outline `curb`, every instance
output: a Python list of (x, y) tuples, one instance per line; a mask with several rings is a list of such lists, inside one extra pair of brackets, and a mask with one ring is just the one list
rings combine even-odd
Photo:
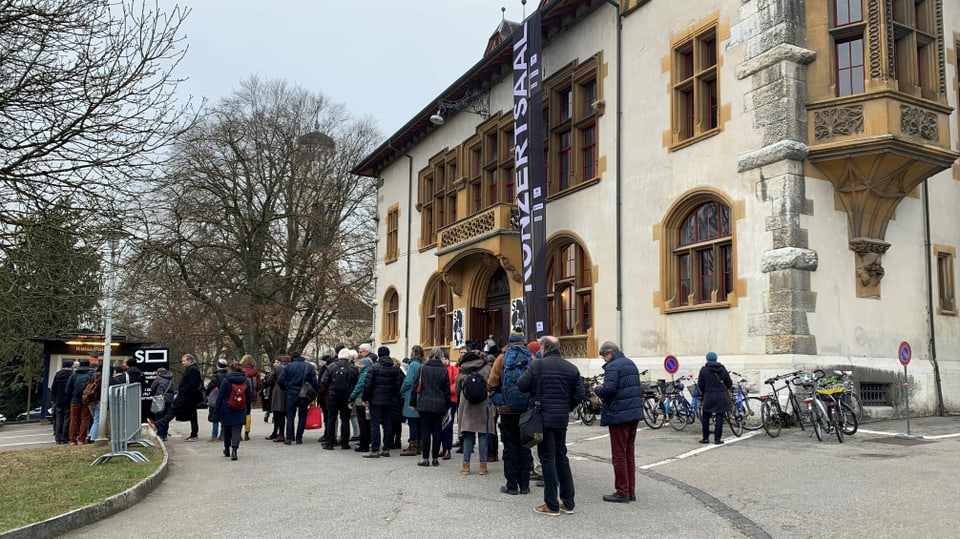
[(54, 538), (113, 515), (138, 503), (157, 487), (164, 479), (168, 472), (168, 464), (169, 456), (164, 443), (153, 433), (152, 429), (144, 429), (149, 432), (148, 437), (158, 444), (163, 454), (163, 460), (159, 468), (152, 474), (139, 483), (125, 491), (105, 499), (103, 502), (82, 507), (67, 513), (43, 521), (0, 533), (0, 537), (4, 539), (19, 539)]

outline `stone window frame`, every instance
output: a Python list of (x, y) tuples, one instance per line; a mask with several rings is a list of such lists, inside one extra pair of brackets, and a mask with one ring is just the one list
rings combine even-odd
[(934, 245), (934, 256), (937, 274), (938, 297), (937, 314), (948, 316), (958, 316), (956, 296), (956, 277), (954, 261), (956, 257), (956, 248), (942, 245)]
[(386, 250), (384, 260), (384, 264), (389, 264), (397, 261), (399, 257), (399, 203), (390, 206), (387, 210), (386, 227)]
[(418, 201), (416, 209), (421, 213), (421, 233), (419, 241), (419, 247), (421, 251), (435, 247), (437, 242), (437, 232), (444, 227), (456, 221), (456, 194), (460, 160), (458, 151), (444, 149), (429, 159), (427, 166), (418, 173)]
[(399, 337), (399, 295), (396, 289), (391, 285), (386, 291), (383, 298), (383, 317), (381, 329), (381, 342), (396, 342)]
[[(721, 113), (721, 101), (720, 70), (723, 63), (720, 44), (723, 37), (718, 17), (713, 17), (704, 22), (701, 22), (671, 39), (669, 60), (670, 80), (670, 100), (671, 114), (670, 151), (675, 151), (716, 135), (723, 131), (723, 119)], [(704, 109), (705, 105), (701, 94), (710, 82), (716, 84), (713, 91), (715, 104), (705, 115)], [(704, 44), (712, 41), (714, 58), (712, 64), (703, 67)], [(681, 60), (690, 57), (690, 73), (681, 72)], [(714, 125), (704, 128), (702, 118), (706, 115), (712, 115)], [(685, 133), (682, 126), (690, 122), (689, 133)], [(685, 97), (688, 93), (692, 96), (688, 101)]]
[[(892, 26), (893, 48), (892, 57), (894, 61), (893, 72), (900, 92), (935, 101), (940, 97), (940, 81), (939, 49), (941, 38), (937, 18), (937, 0), (910, 0), (893, 0), (892, 19), (887, 23)], [(908, 4), (913, 9), (902, 9)]]
[[(861, 1), (860, 19), (848, 19), (842, 24), (838, 23), (837, 3), (841, 2), (848, 5), (858, 0), (834, 0), (829, 3), (829, 31), (831, 42), (831, 72), (833, 91), (834, 96), (839, 97), (864, 94), (866, 90), (868, 73), (867, 62), (869, 55), (869, 48), (867, 40), (867, 30), (868, 22), (866, 17), (867, 11)], [(841, 46), (857, 40), (861, 42), (861, 66), (863, 77), (859, 87), (854, 92), (852, 83), (850, 93), (841, 93), (840, 76), (840, 54), (839, 50)]]
[[(544, 162), (547, 187), (547, 195), (549, 200), (564, 196), (599, 181), (602, 174), (602, 167), (600, 163), (599, 118), (605, 112), (601, 73), (603, 54), (599, 52), (582, 61), (575, 60), (560, 69), (544, 81), (543, 99), (544, 115)], [(583, 151), (591, 150), (593, 176), (585, 178)], [(564, 183), (561, 177), (561, 159), (567, 157), (567, 177)], [(595, 95), (591, 103), (585, 99), (586, 89), (592, 87)], [(592, 132), (593, 144), (584, 143), (586, 132)]]
[[(547, 279), (548, 331), (555, 335), (566, 337), (586, 336), (593, 325), (593, 287), (595, 271), (589, 253), (583, 241), (572, 233), (567, 232), (554, 235), (545, 245), (547, 260)], [(555, 300), (563, 296), (566, 291), (572, 318), (572, 327), (564, 324), (566, 309), (566, 305)], [(558, 268), (564, 273), (557, 275)]]
[[(733, 201), (723, 193), (711, 187), (702, 187), (682, 195), (667, 211), (660, 225), (655, 228), (655, 237), (661, 244), (660, 277), (660, 291), (655, 296), (654, 301), (664, 314), (672, 314), (693, 311), (735, 307), (745, 286), (738, 279), (737, 242), (737, 222), (743, 218), (743, 203)], [(717, 298), (718, 279), (714, 279), (710, 302), (694, 303), (689, 298), (685, 305), (680, 302), (678, 296), (680, 287), (679, 258), (681, 251), (687, 251), (708, 244), (718, 247), (729, 245), (731, 255), (731, 289), (727, 291), (727, 297), (722, 300)], [(709, 202), (715, 202), (730, 208), (730, 234), (722, 239), (680, 247), (680, 231), (684, 222), (693, 211)]]
[(425, 349), (440, 346), (449, 346), (453, 334), (446, 329), (452, 329), (452, 315), (454, 308), (452, 291), (440, 274), (436, 273), (428, 280), (424, 289), (421, 317), (420, 343)]

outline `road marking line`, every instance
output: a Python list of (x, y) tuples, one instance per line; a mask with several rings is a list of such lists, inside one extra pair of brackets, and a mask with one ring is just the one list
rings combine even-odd
[(40, 434), (32, 434), (20, 435), (0, 436), (0, 439), (29, 438), (30, 437), (49, 437), (54, 435), (51, 433), (44, 433)]
[(54, 444), (53, 440), (48, 442), (24, 442), (18, 443), (0, 444), (0, 448), (9, 447), (21, 446), (34, 445), (43, 445)]
[(723, 445), (709, 444), (704, 446), (658, 462), (640, 466), (638, 468), (642, 470), (647, 470), (655, 467), (674, 462), (717, 448), (744, 440), (760, 434), (763, 431), (755, 431), (743, 435), (743, 437), (727, 439)]
[(609, 433), (608, 433), (601, 435), (582, 439), (579, 441), (591, 441), (605, 438), (609, 437)]

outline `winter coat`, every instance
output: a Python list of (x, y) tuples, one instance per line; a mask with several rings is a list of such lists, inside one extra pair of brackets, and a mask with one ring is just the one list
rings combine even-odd
[(411, 397), (418, 385), (419, 370), (423, 364), (421, 359), (418, 358), (410, 360), (402, 386), (400, 391), (403, 396), (403, 413), (404, 417), (413, 418), (419, 418), (418, 409), (411, 407), (410, 403)]
[(450, 407), (450, 382), (447, 368), (438, 360), (434, 359), (426, 362), (419, 369), (422, 390), (417, 399), (417, 410), (421, 413), (427, 413), (444, 414)]
[(313, 365), (306, 362), (303, 357), (298, 355), (291, 360), (291, 362), (285, 365), (278, 379), (278, 383), (279, 387), (288, 393), (298, 394), (305, 383), (310, 383), (319, 393), (319, 381), (317, 378), (316, 370)]
[(343, 397), (348, 397), (357, 384), (359, 377), (359, 370), (350, 359), (340, 359), (328, 365), (321, 381), (321, 392), (326, 392), (329, 399), (342, 397), (335, 387), (334, 375), (343, 367), (346, 369), (345, 375), (347, 376), (349, 388)]
[(558, 350), (545, 355), (542, 360), (533, 361), (517, 382), (518, 389), (531, 394), (531, 403), (535, 398), (537, 387), (537, 379), (542, 378), (540, 398), (543, 423), (544, 428), (566, 428), (569, 422), (569, 412), (585, 398), (584, 390), (579, 371), (575, 365), (561, 357)]
[(267, 378), (267, 384), (272, 388), (270, 396), (271, 406), (271, 410), (275, 413), (286, 414), (286, 391), (280, 387), (277, 382), (281, 373), (285, 366), (286, 365), (282, 365), (273, 371)]
[(399, 395), (403, 380), (402, 373), (390, 357), (381, 357), (369, 368), (370, 372), (366, 378), (363, 391), (363, 400), (375, 406), (390, 406), (395, 396)]
[(52, 394), (54, 398), (54, 402), (55, 406), (63, 408), (69, 407), (71, 399), (71, 395), (67, 390), (67, 385), (73, 373), (72, 368), (65, 368), (58, 371), (55, 375), (52, 384)]
[(455, 383), (459, 372), (459, 366), (451, 362), (444, 367), (447, 369), (448, 375), (450, 382), (450, 403), (458, 403), (458, 393), (455, 387)]
[(68, 380), (66, 390), (71, 399), (69, 404), (82, 404), (82, 395), (86, 385), (94, 373), (91, 368), (81, 366), (76, 369)]
[(177, 420), (186, 420), (191, 418), (193, 413), (191, 410), (195, 410), (198, 404), (203, 401), (203, 387), (202, 376), (199, 369), (194, 362), (186, 368), (181, 376), (177, 394), (173, 406)]
[(702, 395), (702, 411), (706, 413), (724, 413), (730, 411), (730, 400), (727, 393), (733, 386), (732, 379), (724, 366), (716, 361), (708, 361), (701, 369), (698, 376), (697, 385)]
[(162, 394), (165, 396), (165, 401), (173, 399), (174, 387), (173, 374), (168, 371), (156, 376), (150, 387), (151, 395), (155, 396)]
[(370, 366), (361, 368), (357, 382), (350, 394), (349, 398), (349, 402), (353, 402), (357, 406), (362, 406), (362, 395), (366, 378), (370, 370)]
[[(495, 421), (496, 415), (494, 407), (488, 405), (490, 399), (486, 399), (481, 403), (472, 403), (464, 397), (459, 399), (457, 414), (457, 421), (460, 433), (467, 432), (476, 432), (481, 433), (496, 432)], [(484, 357), (474, 352), (469, 352), (461, 358), (459, 365), (459, 372), (454, 382), (455, 390), (458, 395), (462, 394), (467, 378), (476, 372), (485, 380), (489, 379), (491, 366)]]
[(220, 421), (223, 426), (233, 426), (244, 425), (246, 421), (247, 408), (240, 410), (232, 410), (227, 405), (228, 400), (232, 392), (232, 384), (244, 384), (248, 405), (252, 400), (254, 391), (243, 372), (230, 372), (221, 384), (215, 405), (216, 410)]
[(249, 405), (252, 406), (257, 400), (260, 391), (263, 385), (261, 372), (256, 367), (243, 367), (243, 373), (246, 378), (250, 379), (254, 382), (253, 386), (254, 395), (253, 399), (248, 401)]
[[(219, 396), (219, 389), (222, 383), (226, 378), (228, 374), (227, 368), (221, 368), (214, 372), (205, 389), (208, 396), (208, 403), (210, 398), (216, 391)], [(220, 420), (216, 406), (208, 407), (208, 421), (212, 423), (219, 422)]]
[(594, 390), (598, 397), (602, 400), (601, 421), (602, 426), (626, 424), (643, 420), (642, 393), (639, 372), (635, 362), (618, 352), (611, 360), (604, 364), (604, 381), (602, 385), (596, 386)]

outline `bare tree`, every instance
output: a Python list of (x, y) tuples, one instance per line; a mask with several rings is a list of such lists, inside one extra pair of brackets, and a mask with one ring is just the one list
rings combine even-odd
[(186, 50), (177, 32), (188, 11), (177, 7), (165, 14), (147, 0), (0, 0), (0, 206), (0, 249), (8, 248), (15, 227), (31, 220), (31, 216), (52, 207), (90, 208), (87, 221), (115, 218), (118, 208), (136, 199), (140, 182), (154, 171), (162, 152), (190, 118), (183, 105), (176, 105), (174, 94), (178, 81), (171, 73)]
[(255, 77), (243, 81), (238, 91), (204, 114), (204, 120), (179, 139), (166, 179), (160, 183), (154, 208), (160, 208), (139, 261), (133, 265), (157, 276), (175, 273), (193, 301), (202, 306), (239, 353), (272, 356), (291, 348), (302, 349), (337, 316), (338, 304), (346, 298), (361, 298), (370, 301), (376, 227), (375, 186), (371, 179), (350, 174), (350, 167), (370, 150), (379, 136), (369, 120), (353, 121), (342, 106), (331, 104), (322, 96), (280, 81), (263, 81)]

